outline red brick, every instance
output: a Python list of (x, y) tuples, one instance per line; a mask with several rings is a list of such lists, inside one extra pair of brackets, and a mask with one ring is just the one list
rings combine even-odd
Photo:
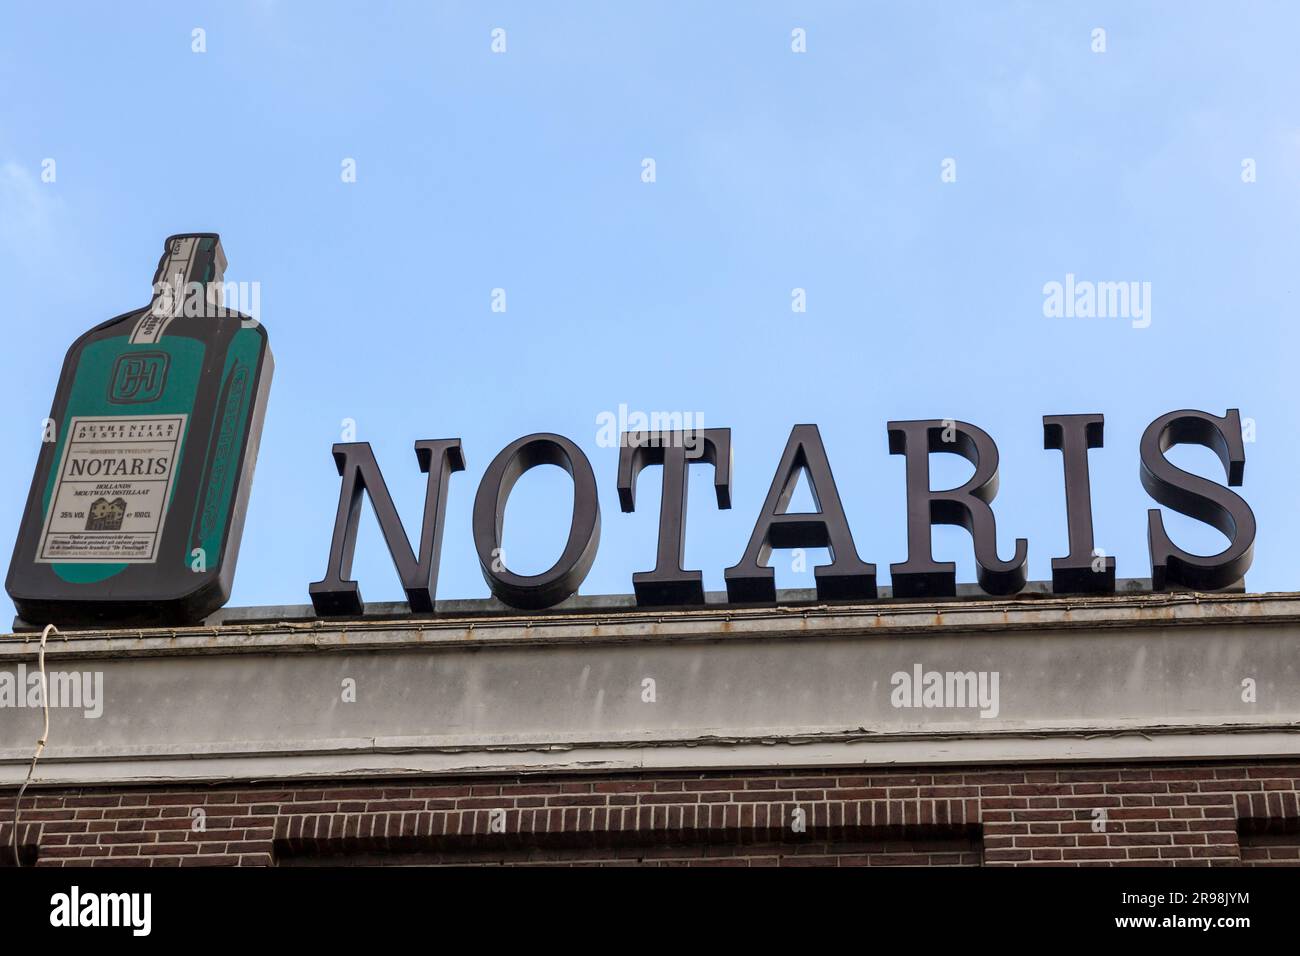
[[(488, 846), (495, 859), (606, 865), (610, 863), (800, 865), (976, 864), (1048, 865), (1300, 863), (1300, 846), (1238, 846), (1236, 818), (1293, 823), (1300, 815), (1295, 764), (1216, 764), (969, 768), (932, 774), (884, 768), (850, 772), (827, 770), (544, 777), (432, 778), (300, 788), (251, 784), (195, 790), (86, 788), (42, 792), (25, 802), (25, 839), (40, 840), (40, 865), (77, 861), (141, 865), (271, 865), (274, 837), (286, 854), (353, 837), (380, 851), (398, 836), (427, 848), (433, 862), (473, 862)], [(931, 827), (982, 823), (982, 840), (936, 842), (923, 836)], [(502, 849), (487, 832), (488, 810), (504, 809), (512, 849)], [(910, 836), (872, 844), (863, 835), (907, 825)], [(790, 831), (791, 811), (802, 807), (812, 831), (799, 836)], [(189, 810), (204, 807), (208, 830), (194, 833)], [(1092, 832), (1092, 812), (1103, 807), (1108, 813), (1105, 833)], [(529, 849), (529, 835), (542, 832), (556, 842)], [(600, 834), (621, 834), (626, 843), (610, 847)], [(735, 830), (766, 844), (735, 841)]]

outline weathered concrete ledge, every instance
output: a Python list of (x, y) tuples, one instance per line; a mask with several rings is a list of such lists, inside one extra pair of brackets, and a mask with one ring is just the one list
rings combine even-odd
[[(730, 638), (777, 639), (804, 636), (868, 636), (1028, 630), (1096, 629), (1217, 624), (1300, 623), (1300, 594), (1146, 593), (1110, 597), (1040, 597), (946, 603), (889, 601), (864, 604), (783, 604), (775, 606), (732, 606), (686, 610), (626, 610), (604, 614), (600, 604), (562, 614), (535, 615), (505, 609), (496, 614), (426, 617), (410, 614), (336, 621), (328, 619), (266, 619), (263, 609), (235, 609), (229, 621), (192, 627), (62, 631), (48, 642), (47, 656), (73, 658), (302, 651), (336, 648), (381, 650), (420, 645), (554, 643), (598, 644), (628, 640), (718, 641)], [(32, 631), (0, 635), (0, 662), (32, 658), (38, 635)]]
[[(935, 603), (803, 604), (673, 611), (579, 609), (539, 616), (508, 613), (340, 622), (229, 620), (204, 627), (75, 633), (50, 639), (45, 666), (64, 695), (76, 684), (97, 698), (51, 709), (51, 739), (35, 773), (38, 785), (419, 774), (1108, 760), (1272, 757), (1300, 755), (1300, 594), (1152, 594), (1148, 592), (1101, 598), (1020, 597)], [(40, 707), (0, 706), (0, 786), (21, 782), (42, 725)], [(0, 637), (0, 683), (34, 672), (38, 638), (30, 633)], [(941, 678), (933, 700), (900, 685)]]

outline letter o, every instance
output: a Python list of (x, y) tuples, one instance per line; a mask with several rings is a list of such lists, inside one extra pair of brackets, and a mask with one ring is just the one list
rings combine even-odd
[[(576, 592), (592, 566), (599, 543), (600, 515), (594, 474), (587, 456), (571, 441), (559, 434), (539, 433), (520, 438), (504, 448), (490, 464), (477, 489), (472, 518), (474, 543), (483, 575), (493, 595), (504, 603), (520, 609), (542, 609), (558, 604)], [(551, 569), (536, 575), (518, 575), (505, 568), (500, 551), (505, 508), (511, 491), (520, 477), (531, 468), (544, 464), (558, 465), (570, 475), (574, 483), (574, 503), (569, 533), (563, 553)], [(502, 571), (493, 571), (494, 560), (502, 567)]]

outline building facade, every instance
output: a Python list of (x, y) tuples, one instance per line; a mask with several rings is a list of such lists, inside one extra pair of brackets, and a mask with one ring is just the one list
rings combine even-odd
[(1016, 598), (826, 605), (804, 592), (781, 592), (777, 606), (648, 611), (623, 598), (574, 598), (548, 612), (523, 614), (492, 602), (442, 602), (433, 616), (380, 606), (347, 623), (318, 619), (309, 608), (228, 609), (199, 627), (51, 634), (45, 648), (50, 732), (13, 827), (14, 801), (43, 730), (44, 711), (25, 691), (39, 679), (38, 632), (0, 638), (0, 842), (16, 844), (22, 865), (340, 865), (344, 864), (739, 865), (1300, 865), (1300, 594), (1160, 593), (1129, 586), (1107, 597), (1059, 598), (1032, 588)]

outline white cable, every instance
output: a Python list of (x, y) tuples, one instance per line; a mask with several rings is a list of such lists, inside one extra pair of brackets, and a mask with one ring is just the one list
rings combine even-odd
[(41, 636), (39, 652), (40, 685), (44, 719), (44, 729), (41, 737), (37, 742), (27, 776), (18, 793), (15, 801), (11, 839), (15, 865), (21, 867), (21, 862), (18, 847), (19, 811), (20, 802), (33, 776), (36, 764), (46, 745), (49, 734), (49, 699), (45, 668), (45, 651), (47, 639), (51, 633), (59, 633), (55, 625), (49, 624), (44, 629)]

